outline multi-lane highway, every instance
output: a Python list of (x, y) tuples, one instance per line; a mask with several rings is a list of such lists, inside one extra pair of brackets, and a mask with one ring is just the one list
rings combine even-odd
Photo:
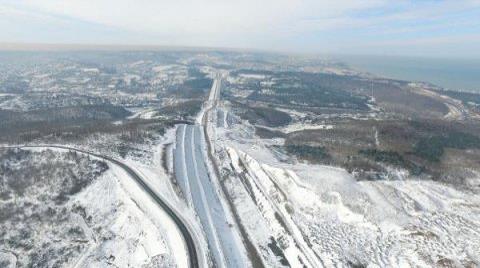
[[(212, 259), (216, 267), (243, 267), (247, 265), (242, 255), (241, 244), (235, 230), (229, 222), (227, 215), (228, 210), (220, 200), (219, 190), (213, 182), (207, 166), (209, 160), (207, 152), (206, 127), (208, 115), (214, 107), (219, 95), (222, 79), (218, 76), (214, 81), (208, 99), (194, 125), (177, 125), (176, 146), (174, 153), (174, 166), (176, 178), (186, 197), (187, 201), (194, 209), (201, 223), (207, 238), (208, 245)], [(199, 244), (194, 239), (190, 230), (184, 219), (147, 184), (137, 172), (121, 161), (113, 158), (84, 150), (60, 145), (27, 145), (23, 146), (5, 146), (0, 148), (56, 148), (75, 151), (105, 160), (120, 167), (169, 215), (183, 235), (189, 256), (189, 267), (198, 267), (205, 262), (199, 260)]]
[(197, 120), (195, 125), (179, 125), (176, 134), (176, 147), (174, 153), (174, 168), (177, 180), (189, 204), (193, 206), (206, 234), (208, 243), (212, 258), (217, 267), (246, 267), (245, 261), (242, 257), (238, 235), (232, 225), (228, 222), (227, 209), (220, 200), (219, 189), (212, 180), (215, 179), (209, 172), (208, 166), (207, 144), (204, 129), (207, 116), (218, 97), (221, 84), (219, 76), (214, 82), (207, 101), (204, 106), (204, 108)]
[(238, 239), (235, 235), (235, 231), (228, 222), (226, 212), (226, 208), (224, 208), (218, 194), (217, 189), (211, 180), (207, 169), (205, 147), (202, 127), (198, 125), (180, 125), (177, 129), (177, 134), (175, 154), (175, 171), (177, 180), (185, 195), (191, 204), (195, 209), (207, 237), (210, 251), (217, 267), (221, 267), (225, 265), (228, 267), (243, 267), (243, 260), (240, 254), (240, 250), (237, 243)]

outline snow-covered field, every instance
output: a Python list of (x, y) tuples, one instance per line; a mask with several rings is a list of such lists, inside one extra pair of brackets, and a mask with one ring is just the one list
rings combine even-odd
[[(229, 163), (223, 165), (234, 172), (225, 183), (249, 237), (256, 245), (266, 266), (278, 266), (287, 263), (293, 267), (306, 265), (310, 267), (341, 267), (357, 265), (373, 267), (478, 267), (480, 263), (480, 197), (478, 189), (460, 189), (450, 185), (433, 181), (408, 178), (391, 181), (356, 181), (353, 176), (341, 168), (301, 163), (292, 164), (279, 161), (262, 140), (255, 137), (249, 128), (240, 124), (217, 130), (217, 145), (221, 144)], [(280, 250), (275, 250), (271, 241), (276, 241)]]
[[(145, 132), (92, 133), (82, 139), (63, 144), (120, 160), (141, 177), (146, 186), (142, 188), (121, 167), (94, 157), (61, 149), (48, 150), (41, 148), (15, 151), (0, 163), (0, 267), (188, 267), (189, 261), (186, 244), (178, 227), (150, 196), (159, 196), (179, 217), (194, 238), (200, 267), (480, 267), (480, 177), (472, 176), (466, 185), (459, 186), (428, 180), (419, 180), (392, 168), (388, 179), (375, 181), (357, 181), (353, 175), (341, 168), (299, 162), (276, 147), (284, 145), (284, 138), (261, 139), (255, 135), (255, 127), (237, 117), (227, 101), (218, 103), (222, 81), (230, 86), (252, 80), (259, 85), (261, 94), (271, 95), (278, 82), (268, 75), (252, 74), (226, 75), (228, 69), (220, 70), (202, 64), (201, 69), (215, 81), (206, 101), (192, 125), (153, 125), (159, 128), (145, 128)], [(186, 101), (175, 97), (167, 98), (168, 85), (179, 85), (189, 77), (188, 59), (181, 64), (157, 65), (147, 67), (154, 72), (152, 82), (160, 92), (133, 93), (129, 91), (108, 92), (94, 91), (96, 97), (108, 99), (114, 104), (130, 106), (133, 115), (114, 124), (125, 125), (134, 120), (168, 119), (157, 106), (160, 100), (164, 106)], [(301, 130), (335, 129), (335, 119), (348, 118), (365, 119), (376, 118), (384, 112), (369, 102), (371, 113), (356, 112), (326, 113), (313, 117), (311, 112), (274, 107), (291, 115), (293, 122), (285, 126), (267, 129), (289, 133)], [(0, 107), (20, 111), (34, 109), (35, 99), (13, 94), (0, 96)], [(244, 99), (255, 91), (246, 86), (230, 87), (228, 94)], [(137, 72), (124, 72), (120, 77), (127, 87), (142, 79)], [(453, 109), (448, 103), (450, 114), (457, 115), (462, 111)], [(147, 62), (135, 61), (129, 67), (141, 66)], [(324, 67), (323, 72), (338, 73), (336, 69)], [(379, 145), (378, 131), (375, 127), (375, 143)], [(47, 84), (49, 76), (37, 76)], [(83, 69), (96, 74), (99, 69)]]

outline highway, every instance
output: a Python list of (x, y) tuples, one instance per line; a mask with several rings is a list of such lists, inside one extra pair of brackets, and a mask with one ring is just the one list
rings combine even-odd
[(216, 267), (244, 267), (247, 265), (242, 257), (238, 235), (235, 234), (235, 229), (229, 224), (227, 214), (228, 207), (224, 207), (220, 199), (219, 192), (222, 190), (217, 188), (212, 180), (217, 178), (212, 178), (207, 168), (209, 156), (207, 154), (207, 143), (204, 129), (206, 126), (208, 114), (214, 107), (216, 100), (218, 99), (221, 82), (220, 78), (216, 78), (214, 82), (207, 101), (205, 103), (202, 111), (196, 121), (196, 125), (178, 125), (176, 135), (176, 145), (174, 153), (174, 169), (176, 178), (188, 202), (195, 210), (206, 234), (211, 255)]
[(197, 125), (180, 125), (177, 129), (177, 146), (174, 153), (175, 161), (175, 172), (177, 180), (182, 190), (191, 202), (199, 218), (207, 237), (211, 253), (217, 267), (222, 267), (224, 262), (229, 267), (244, 267), (243, 259), (239, 253), (238, 245), (235, 237), (234, 230), (227, 221), (226, 210), (223, 206), (219, 198), (216, 188), (209, 175), (205, 161), (207, 157), (205, 153), (203, 132), (201, 126)]
[(8, 146), (0, 147), (4, 149), (13, 148), (56, 148), (80, 152), (81, 153), (90, 155), (108, 161), (117, 165), (127, 172), (146, 193), (166, 212), (175, 223), (179, 229), (182, 234), (186, 244), (189, 255), (189, 267), (194, 268), (199, 267), (199, 261), (197, 251), (197, 246), (187, 226), (171, 207), (158, 196), (138, 174), (128, 166), (120, 161), (110, 157), (101, 155), (95, 153), (80, 149), (70, 147), (66, 146), (56, 145), (26, 145), (22, 146)]
[[(247, 267), (241, 253), (241, 243), (237, 243), (239, 238), (235, 234), (235, 229), (229, 225), (226, 209), (219, 198), (218, 190), (211, 180), (207, 166), (208, 161), (207, 146), (211, 146), (205, 139), (208, 114), (214, 108), (219, 95), (221, 80), (219, 76), (214, 80), (208, 99), (204, 104), (202, 111), (199, 115), (195, 125), (188, 125), (182, 124), (177, 126), (176, 145), (174, 153), (174, 163), (175, 175), (189, 203), (195, 209), (206, 234), (209, 248), (216, 267)], [(82, 149), (59, 145), (19, 145), (0, 147), (0, 149), (15, 148), (56, 148), (74, 151), (99, 158), (119, 166), (166, 212), (175, 223), (182, 234), (188, 251), (188, 258), (189, 267), (195, 268), (200, 267), (198, 252), (203, 252), (198, 246), (185, 222), (170, 205), (166, 202), (130, 167), (119, 160)]]

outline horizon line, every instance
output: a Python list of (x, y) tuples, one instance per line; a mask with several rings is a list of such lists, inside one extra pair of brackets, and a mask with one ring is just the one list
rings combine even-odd
[(146, 44), (129, 44), (73, 43), (57, 43), (35, 42), (0, 42), (0, 52), (58, 52), (105, 51), (123, 52), (132, 51), (149, 51), (153, 52), (158, 51), (175, 51), (208, 52), (218, 51), (239, 52), (247, 52), (260, 53), (277, 54), (295, 56), (334, 57), (357, 56), (390, 57), (406, 57), (415, 58), (438, 59), (461, 59), (480, 60), (480, 58), (464, 57), (450, 57), (440, 56), (438, 57), (426, 55), (385, 54), (355, 53), (342, 53), (329, 51), (321, 52), (311, 52), (285, 51), (272, 49), (270, 50), (259, 48), (226, 47), (178, 45)]

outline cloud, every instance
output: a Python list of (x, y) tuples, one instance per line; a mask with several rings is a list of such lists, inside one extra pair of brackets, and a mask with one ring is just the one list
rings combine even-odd
[[(427, 0), (418, 1), (368, 0), (262, 0), (122, 0), (0, 0), (0, 12), (7, 12), (10, 17), (16, 17), (28, 20), (29, 15), (37, 21), (43, 21), (53, 26), (68, 23), (74, 20), (91, 25), (93, 31), (98, 26), (124, 32), (122, 36), (105, 36), (100, 40), (116, 42), (148, 44), (250, 47), (273, 49), (302, 50), (328, 49), (333, 50), (337, 47), (345, 47), (344, 42), (353, 43), (385, 42), (385, 39), (397, 40), (410, 39), (416, 35), (423, 35), (434, 40), (440, 32), (465, 31), (469, 28), (480, 27), (479, 15), (480, 1), (476, 0), (443, 1)], [(99, 40), (97, 36), (91, 38), (90, 43)], [(88, 41), (88, 33), (81, 38)], [(5, 18), (1, 15), (0, 24)], [(122, 39), (125, 35), (130, 38)]]
[(189, 34), (203, 33), (208, 34), (235, 32), (260, 32), (280, 29), (305, 17), (324, 18), (340, 17), (351, 11), (374, 7), (384, 2), (376, 0), (357, 1), (355, 0), (343, 1), (305, 0), (301, 1), (283, 0), (266, 0), (262, 1), (252, 0), (235, 1), (231, 0), (207, 0), (203, 1), (187, 0), (166, 1), (144, 0), (71, 0), (67, 1), (51, 0), (17, 0), (15, 6), (19, 8), (34, 10), (45, 13), (70, 17), (100, 24), (132, 30), (163, 34), (170, 34), (174, 32)]

